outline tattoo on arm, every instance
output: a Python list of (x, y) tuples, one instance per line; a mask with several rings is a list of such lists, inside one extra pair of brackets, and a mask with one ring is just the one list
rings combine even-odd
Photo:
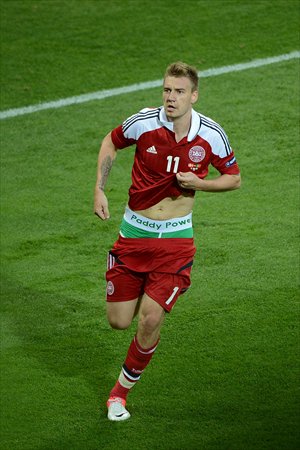
[(100, 168), (101, 172), (101, 179), (98, 185), (99, 189), (103, 191), (108, 178), (108, 176), (112, 167), (113, 161), (111, 157), (109, 156), (107, 156), (102, 163)]

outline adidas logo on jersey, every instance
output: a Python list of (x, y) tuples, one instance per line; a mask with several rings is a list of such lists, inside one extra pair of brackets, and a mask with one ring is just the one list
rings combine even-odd
[(156, 150), (155, 146), (152, 146), (150, 147), (145, 151), (149, 153), (157, 154), (157, 150)]

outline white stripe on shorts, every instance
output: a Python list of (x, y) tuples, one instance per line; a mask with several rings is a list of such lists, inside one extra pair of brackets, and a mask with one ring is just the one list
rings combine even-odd
[(115, 264), (115, 257), (109, 253), (108, 252), (107, 259), (107, 270), (110, 270)]

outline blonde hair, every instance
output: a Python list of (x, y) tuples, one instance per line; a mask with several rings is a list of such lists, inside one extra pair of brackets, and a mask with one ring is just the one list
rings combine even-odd
[(198, 72), (196, 68), (180, 61), (171, 64), (167, 67), (164, 78), (168, 76), (180, 78), (178, 77), (185, 77), (189, 78), (192, 84), (192, 91), (194, 91), (198, 90), (198, 85), (199, 81)]

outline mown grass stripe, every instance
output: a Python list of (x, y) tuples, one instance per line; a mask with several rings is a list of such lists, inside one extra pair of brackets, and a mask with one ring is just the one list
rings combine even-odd
[[(47, 102), (19, 108), (5, 110), (0, 112), (0, 118), (1, 120), (50, 109), (56, 109), (68, 106), (106, 98), (119, 95), (162, 86), (162, 79), (147, 82), (139, 83), (112, 89), (98, 91), (77, 96), (74, 96), (54, 101)], [(290, 53), (261, 59), (256, 59), (248, 62), (208, 69), (198, 73), (201, 78), (210, 77), (259, 67), (277, 63), (288, 60), (295, 59), (300, 57), (300, 51), (294, 51)]]

